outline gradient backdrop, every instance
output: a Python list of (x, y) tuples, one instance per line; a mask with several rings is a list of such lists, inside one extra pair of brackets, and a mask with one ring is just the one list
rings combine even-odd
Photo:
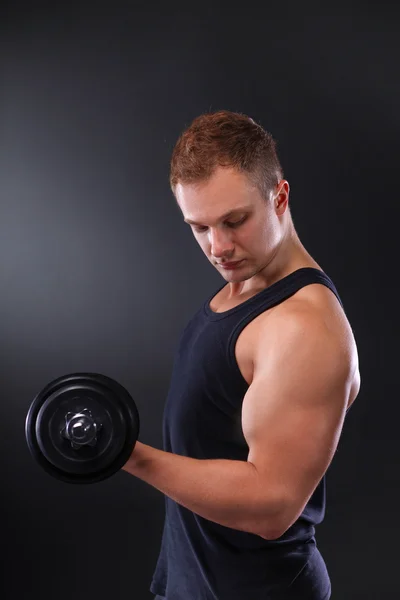
[(398, 209), (397, 175), (399, 160), (399, 13), (388, 3), (334, 3), (318, 8), (310, 4), (240, 5), (130, 2), (61, 4), (3, 3), (0, 12), (0, 399), (2, 598), (146, 600), (160, 545), (164, 514), (164, 497), (156, 490), (123, 472), (93, 486), (71, 486), (51, 478), (34, 463), (25, 444), (24, 420), (32, 399), (49, 380), (74, 371), (97, 371), (119, 380), (135, 397), (141, 416), (141, 442), (162, 448), (162, 417), (176, 343), (189, 316), (223, 281), (201, 253), (177, 207), (168, 185), (170, 151), (182, 130), (201, 112), (224, 108), (249, 114), (274, 135), (290, 188), (293, 219), (302, 242), (336, 284), (358, 343), (362, 381), (359, 397), (348, 416), (336, 455), (327, 475), (327, 515), (316, 535), (332, 579), (333, 600), (382, 600), (398, 594), (398, 509), (400, 502), (398, 435), (397, 305)]

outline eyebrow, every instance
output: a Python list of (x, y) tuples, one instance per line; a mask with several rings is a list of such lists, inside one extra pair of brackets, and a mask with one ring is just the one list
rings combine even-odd
[[(243, 206), (234, 209), (223, 215), (219, 220), (222, 221), (224, 220), (235, 213), (244, 212), (250, 209), (252, 207), (248, 206)], [(193, 221), (189, 219), (184, 219), (185, 222), (192, 225), (201, 225), (200, 223)]]

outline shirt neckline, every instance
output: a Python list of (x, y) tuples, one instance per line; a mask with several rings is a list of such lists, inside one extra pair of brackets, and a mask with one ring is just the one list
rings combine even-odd
[(312, 267), (303, 267), (294, 271), (257, 293), (253, 296), (234, 307), (225, 311), (219, 312), (213, 311), (210, 307), (210, 303), (219, 292), (229, 284), (225, 283), (221, 286), (208, 297), (203, 306), (204, 312), (210, 320), (217, 320), (225, 318), (239, 311), (255, 302), (261, 297), (269, 295), (272, 292), (277, 292), (289, 285), (291, 281), (297, 278), (300, 273), (307, 272), (315, 272), (326, 277), (326, 274), (320, 269)]

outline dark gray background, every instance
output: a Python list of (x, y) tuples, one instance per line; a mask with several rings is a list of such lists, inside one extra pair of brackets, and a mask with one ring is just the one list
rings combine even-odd
[(141, 442), (162, 448), (162, 415), (175, 349), (181, 329), (195, 309), (223, 281), (201, 253), (180, 214), (168, 186), (169, 158), (178, 135), (199, 113), (222, 108), (248, 113), (274, 135), (291, 191), (290, 201), (295, 225), (303, 243), (336, 284), (358, 343), (362, 381), (361, 393), (348, 416), (336, 455), (328, 473), (327, 514), (316, 535), (331, 576), (334, 600), (393, 598), (398, 586), (398, 507), (400, 503), (397, 437), (398, 423), (396, 277), (398, 202), (397, 184), (400, 86), (398, 73), (399, 17), (389, 3), (311, 6), (303, 3), (258, 7), (246, 2), (236, 8), (214, 4), (137, 3), (26, 5), (17, 2), (2, 5), (0, 17), (0, 346), (2, 494), (2, 582), (6, 596), (55, 600), (109, 598), (146, 600), (159, 549), (164, 515), (164, 498), (158, 491), (123, 472), (94, 486), (70, 486), (49, 477), (31, 458), (24, 439), (24, 418), (34, 396), (51, 379), (75, 371), (97, 371), (119, 380), (135, 397), (141, 416)]

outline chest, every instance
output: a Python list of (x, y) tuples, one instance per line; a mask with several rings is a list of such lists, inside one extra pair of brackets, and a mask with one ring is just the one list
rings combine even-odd
[[(268, 309), (252, 321), (243, 329), (238, 338), (235, 347), (235, 356), (240, 372), (249, 386), (253, 379), (254, 366), (253, 357), (253, 350), (264, 328), (267, 320), (274, 309)], [(246, 297), (241, 297), (240, 300), (236, 299), (227, 300), (221, 295), (216, 295), (210, 304), (210, 308), (217, 313), (222, 313), (234, 308), (252, 296), (254, 292)]]

